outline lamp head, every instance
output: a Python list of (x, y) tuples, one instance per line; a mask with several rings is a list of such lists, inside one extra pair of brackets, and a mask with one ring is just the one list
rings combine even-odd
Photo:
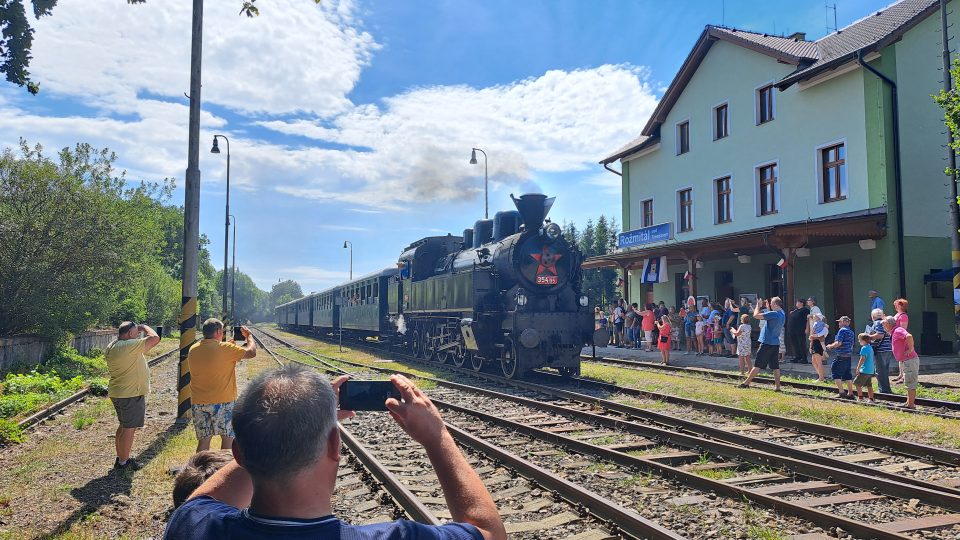
[(343, 248), (347, 248), (348, 247), (347, 245), (347, 241), (344, 241)]
[(213, 139), (213, 144), (211, 149), (211, 153), (215, 154), (219, 154), (220, 150), (218, 144), (218, 139), (215, 135)]
[(471, 160), (470, 158), (469, 164), (477, 164), (476, 153), (476, 149), (472, 149), (471, 156)]

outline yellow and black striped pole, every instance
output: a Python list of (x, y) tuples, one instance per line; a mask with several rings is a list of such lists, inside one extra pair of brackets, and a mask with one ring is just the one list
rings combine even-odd
[(177, 423), (187, 422), (191, 417), (191, 400), (190, 373), (187, 355), (196, 338), (199, 253), (200, 234), (199, 229), (200, 178), (199, 159), (199, 130), (201, 107), (201, 57), (203, 0), (193, 0), (189, 115), (188, 134), (188, 165), (185, 177), (184, 230), (182, 276), (182, 299), (180, 316), (178, 320), (180, 328), (180, 354), (177, 384), (178, 392)]
[(180, 336), (177, 386), (178, 394), (177, 421), (185, 421), (191, 418), (191, 391), (190, 382), (191, 378), (189, 365), (187, 361), (189, 350), (196, 338), (197, 316), (197, 301), (196, 297), (191, 298), (183, 297), (179, 324)]

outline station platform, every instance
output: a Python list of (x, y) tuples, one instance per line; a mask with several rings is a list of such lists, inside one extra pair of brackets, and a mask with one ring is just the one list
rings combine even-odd
[[(737, 358), (732, 358), (713, 356), (698, 356), (694, 353), (689, 355), (684, 351), (672, 351), (670, 357), (671, 365), (686, 367), (695, 367), (731, 371), (739, 371)], [(922, 375), (952, 373), (960, 373), (960, 356), (920, 356), (920, 371)], [(659, 363), (661, 359), (659, 351), (647, 352), (643, 349), (627, 349), (608, 346), (609, 347), (596, 347), (596, 358), (606, 357)], [(811, 364), (790, 363), (792, 356), (788, 354), (781, 366), (782, 375), (816, 378), (816, 372)], [(592, 356), (594, 352), (593, 347), (584, 347), (582, 354)]]

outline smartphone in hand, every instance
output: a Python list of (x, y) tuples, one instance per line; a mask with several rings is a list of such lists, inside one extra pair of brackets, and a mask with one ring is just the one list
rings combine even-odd
[(240, 326), (234, 326), (233, 329), (233, 337), (234, 341), (245, 341), (245, 337), (242, 332), (242, 327)]
[(392, 397), (399, 401), (401, 397), (399, 392), (390, 380), (382, 381), (347, 380), (340, 387), (339, 393), (340, 409), (356, 411), (387, 411), (385, 401)]

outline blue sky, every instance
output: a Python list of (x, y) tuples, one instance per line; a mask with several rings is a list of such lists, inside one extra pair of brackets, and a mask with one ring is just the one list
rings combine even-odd
[[(620, 217), (619, 180), (595, 162), (637, 135), (706, 23), (727, 25), (750, 30), (781, 33), (805, 31), (811, 40), (827, 33), (821, 0), (585, 1), (403, 1), (324, 0), (320, 8), (308, 0), (264, 0), (259, 18), (236, 17), (240, 0), (206, 2), (202, 136), (201, 231), (210, 237), (214, 263), (222, 260), (226, 156), (208, 154), (212, 135), (220, 132), (232, 140), (231, 209), (238, 222), (237, 265), (266, 290), (279, 279), (297, 279), (306, 291), (319, 290), (347, 278), (346, 238), (354, 243), (354, 276), (392, 265), (403, 246), (423, 236), (458, 232), (483, 216), (483, 167), (468, 165), (471, 146), (483, 147), (489, 155), (491, 212), (512, 207), (507, 194), (538, 190), (558, 198), (550, 217), (582, 224), (602, 213)], [(11, 85), (0, 86), (0, 144), (13, 147), (20, 136), (54, 150), (80, 141), (113, 149), (132, 179), (175, 178), (181, 188), (186, 162), (187, 101), (182, 97), (189, 85), (189, 2), (152, 2), (133, 7), (120, 0), (63, 3), (37, 25), (32, 72), (43, 90), (36, 98)], [(839, 0), (837, 17), (840, 28), (887, 5), (887, 0)]]

